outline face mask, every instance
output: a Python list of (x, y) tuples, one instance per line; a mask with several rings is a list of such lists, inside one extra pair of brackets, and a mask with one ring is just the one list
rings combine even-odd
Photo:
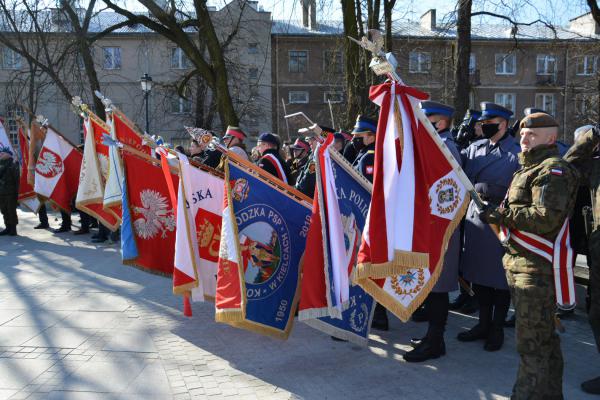
[(438, 122), (440, 121), (435, 121), (437, 122), (432, 122), (432, 125), (437, 132), (438, 130)]
[(359, 150), (364, 147), (364, 142), (363, 144), (362, 138), (358, 137), (352, 139), (352, 143), (355, 150)]
[(483, 137), (488, 139), (494, 136), (499, 130), (499, 123), (486, 123), (488, 124), (483, 124), (481, 125), (483, 136)]

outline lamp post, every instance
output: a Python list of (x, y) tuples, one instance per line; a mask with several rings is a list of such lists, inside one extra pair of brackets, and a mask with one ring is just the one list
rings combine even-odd
[(149, 125), (149, 97), (152, 87), (152, 78), (146, 73), (140, 78), (141, 88), (144, 93), (145, 107), (145, 127), (146, 133), (150, 134)]

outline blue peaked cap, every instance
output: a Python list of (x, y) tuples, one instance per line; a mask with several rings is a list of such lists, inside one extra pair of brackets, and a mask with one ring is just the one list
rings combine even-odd
[(359, 115), (357, 118), (352, 134), (372, 133), (375, 134), (377, 130), (377, 123), (375, 120)]
[(259, 134), (258, 141), (261, 142), (265, 142), (274, 144), (278, 146), (280, 145), (280, 143), (278, 139), (274, 134), (266, 132)]
[(497, 104), (489, 102), (481, 102), (480, 107), (482, 111), (479, 120), (483, 120), (490, 119), (496, 117), (500, 117), (509, 120), (514, 113), (510, 110)]
[(454, 108), (445, 104), (433, 101), (420, 101), (420, 106), (426, 116), (435, 115), (442, 115), (451, 118), (454, 112)]

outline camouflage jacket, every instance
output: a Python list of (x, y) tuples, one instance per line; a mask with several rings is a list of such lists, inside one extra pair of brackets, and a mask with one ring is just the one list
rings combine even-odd
[(591, 192), (592, 210), (593, 218), (592, 231), (597, 230), (600, 226), (600, 158), (594, 156), (595, 149), (600, 143), (600, 137), (595, 136), (590, 129), (588, 132), (583, 133), (565, 155), (564, 159), (576, 167), (580, 174), (581, 178), (581, 184), (589, 187)]
[[(504, 226), (509, 228), (536, 234), (554, 243), (554, 241), (574, 205), (576, 192), (578, 185), (578, 174), (575, 168), (561, 158), (556, 145), (543, 145), (518, 155), (521, 168), (514, 175), (505, 200), (499, 208), (492, 212), (488, 219), (492, 223)], [(547, 274), (553, 273), (550, 263), (543, 258), (509, 240), (507, 244), (507, 253), (504, 258), (504, 265), (506, 269), (515, 272), (521, 272)]]
[(0, 160), (0, 196), (13, 195), (18, 193), (19, 179), (19, 164), (10, 159)]

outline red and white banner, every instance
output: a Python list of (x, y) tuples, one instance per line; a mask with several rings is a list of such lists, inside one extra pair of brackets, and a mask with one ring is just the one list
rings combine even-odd
[(576, 255), (572, 249), (570, 243), (569, 220), (566, 219), (554, 242), (552, 242), (538, 235), (531, 233), (502, 227), (502, 231), (508, 239), (513, 241), (528, 250), (544, 258), (553, 265), (553, 272), (555, 284), (555, 291), (557, 304), (559, 308), (567, 310), (573, 309), (576, 305), (575, 285), (573, 269)]
[(21, 127), (19, 127), (18, 136), (20, 150), (22, 158), (20, 179), (19, 184), (18, 202), (35, 213), (38, 211), (41, 204), (33, 187), (28, 181), (28, 170), (30, 162), (29, 157), (29, 140)]
[(439, 277), (447, 244), (465, 212), (469, 201), (469, 195), (448, 157), (436, 140), (437, 134), (418, 106), (419, 102), (428, 98), (427, 94), (394, 82), (371, 87), (370, 99), (380, 106), (375, 155), (374, 177), (372, 197), (354, 278), (376, 299), (403, 320), (407, 320), (415, 309), (421, 304)]
[(178, 294), (185, 294), (191, 290), (192, 300), (201, 301), (206, 299), (214, 301), (216, 294), (216, 281), (219, 252), (223, 206), (224, 180), (192, 166), (185, 155), (179, 154), (180, 179), (178, 196), (175, 265), (173, 275), (173, 293)]
[(152, 155), (152, 150), (148, 145), (144, 144), (142, 136), (134, 129), (133, 124), (121, 111), (114, 109), (112, 111), (112, 116), (116, 138), (120, 142), (129, 146), (148, 155)]
[(48, 199), (54, 204), (68, 213), (72, 210), (71, 204), (77, 193), (79, 180), (80, 169), (82, 161), (82, 153), (50, 127), (48, 127), (45, 139), (37, 159), (35, 170), (35, 182), (34, 189), (36, 193)]
[[(123, 193), (123, 163), (117, 146), (108, 146), (108, 170), (106, 178), (103, 202), (104, 208), (113, 207), (120, 207)], [(107, 125), (109, 127), (111, 140), (117, 141), (117, 137), (114, 120), (112, 113), (108, 116)]]
[(104, 123), (97, 121), (91, 117), (86, 117), (84, 121), (85, 144), (84, 148), (83, 161), (81, 166), (79, 184), (76, 200), (76, 208), (77, 208), (98, 219), (100, 223), (112, 231), (116, 231), (121, 222), (120, 215), (120, 207), (105, 209), (103, 204), (105, 183), (108, 172), (108, 147), (102, 144), (102, 135), (107, 133), (108, 130)]

